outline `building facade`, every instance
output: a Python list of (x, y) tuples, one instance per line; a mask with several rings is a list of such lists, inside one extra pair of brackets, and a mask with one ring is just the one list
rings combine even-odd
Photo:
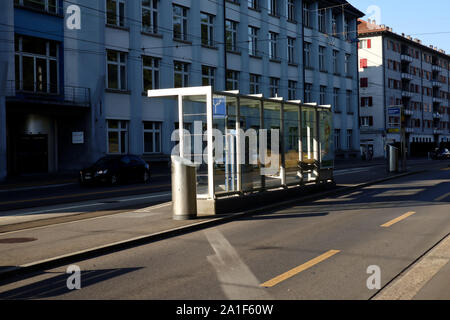
[(359, 47), (360, 101), (361, 146), (365, 151), (372, 150), (374, 157), (384, 157), (386, 144), (400, 142), (400, 132), (390, 132), (389, 127), (390, 120), (387, 110), (390, 106), (403, 106), (405, 115), (404, 124), (406, 128), (406, 142), (408, 154), (412, 156), (423, 156), (442, 144), (448, 144), (450, 140), (450, 57), (444, 51), (432, 46), (424, 46), (421, 40), (413, 38), (404, 34), (400, 35), (393, 32), (391, 28), (371, 22), (361, 21), (358, 28), (360, 42)]
[[(108, 0), (101, 1), (75, 0), (69, 3), (80, 8), (80, 28), (68, 28), (68, 3), (58, 0), (44, 0), (32, 1), (16, 0), (6, 6), (10, 14), (3, 14), (0, 22), (9, 38), (3, 44), (9, 46), (9, 54), (1, 56), (7, 65), (6, 88), (1, 118), (6, 124), (3, 129), (6, 140), (0, 145), (6, 147), (1, 162), (8, 163), (2, 174), (75, 170), (106, 154), (131, 153), (141, 155), (149, 161), (168, 161), (175, 142), (171, 141), (171, 134), (179, 126), (176, 104), (151, 100), (145, 96), (148, 89), (211, 85), (218, 91), (237, 90), (245, 94), (253, 94), (332, 105), (335, 113), (335, 127), (337, 155), (343, 157), (359, 155), (357, 19), (364, 15), (344, 0), (314, 1), (288, 0), (212, 0), (204, 1), (182, 0), (144, 0), (140, 1)], [(40, 157), (35, 169), (26, 168), (29, 157)]]

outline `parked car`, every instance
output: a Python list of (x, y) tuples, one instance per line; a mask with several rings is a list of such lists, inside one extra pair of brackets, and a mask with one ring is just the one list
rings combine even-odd
[(436, 149), (431, 155), (432, 159), (437, 160), (450, 160), (450, 153), (449, 149), (445, 148), (440, 148), (442, 149)]
[(79, 179), (80, 185), (100, 183), (107, 183), (112, 185), (116, 185), (125, 182), (142, 182), (147, 183), (150, 179), (150, 165), (140, 157), (135, 155), (119, 155), (117, 156), (106, 156), (101, 158), (90, 167), (82, 169), (79, 174)]

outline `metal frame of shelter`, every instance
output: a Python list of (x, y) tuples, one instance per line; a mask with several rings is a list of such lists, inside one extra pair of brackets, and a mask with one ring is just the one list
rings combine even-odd
[[(215, 200), (220, 197), (302, 185), (306, 183), (317, 183), (333, 181), (334, 155), (334, 133), (331, 106), (320, 106), (315, 103), (303, 103), (299, 101), (286, 101), (281, 98), (264, 98), (262, 94), (252, 95), (244, 95), (236, 91), (214, 92), (211, 86), (148, 90), (148, 98), (176, 98), (178, 105), (178, 128), (183, 129), (192, 124), (192, 120), (206, 122), (206, 127), (202, 124), (202, 129), (207, 131), (202, 135), (202, 141), (206, 140), (206, 148), (202, 145), (201, 151), (206, 150), (207, 156), (203, 157), (206, 163), (203, 165), (206, 188), (197, 190), (197, 199)], [(277, 174), (273, 175), (262, 175), (257, 170), (265, 167), (262, 153), (250, 154), (246, 147), (247, 136), (239, 134), (249, 129), (254, 129), (260, 133), (259, 129), (278, 130), (280, 146), (276, 156), (279, 160)], [(213, 135), (214, 129), (223, 129), (225, 149), (231, 151), (222, 158), (215, 156), (215, 145), (217, 138)], [(186, 155), (184, 151), (191, 141), (185, 137), (184, 130), (179, 130), (179, 156), (191, 160), (192, 154)], [(214, 103), (223, 103), (220, 114), (218, 114)], [(250, 165), (249, 160), (253, 155), (259, 159)], [(226, 165), (216, 165), (219, 158)], [(201, 166), (198, 166), (197, 172), (201, 176)], [(259, 135), (258, 146), (262, 143)], [(230, 162), (231, 157), (235, 160)]]

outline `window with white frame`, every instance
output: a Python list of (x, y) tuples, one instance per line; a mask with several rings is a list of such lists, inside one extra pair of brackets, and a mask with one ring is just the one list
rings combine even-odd
[(126, 90), (127, 88), (127, 70), (126, 72), (127, 55), (126, 53), (113, 50), (107, 50), (107, 89)]
[(143, 31), (155, 34), (158, 33), (158, 12), (159, 0), (142, 0), (142, 25)]
[(143, 56), (143, 79), (144, 91), (155, 89), (159, 89), (160, 75), (160, 60), (161, 59), (148, 56)]
[(344, 73), (345, 71), (346, 76), (351, 76), (351, 69), (350, 65), (351, 61), (351, 57), (350, 54), (345, 54)]
[(339, 74), (339, 51), (337, 50), (333, 50), (333, 70), (334, 74)]
[(256, 56), (258, 56), (258, 37), (259, 29), (255, 27), (251, 26), (249, 26), (248, 29), (248, 33), (249, 51), (249, 55)]
[(312, 102), (312, 84), (308, 83), (305, 83), (304, 92), (304, 102), (309, 103), (307, 102)]
[(159, 122), (143, 121), (144, 131), (143, 129), (144, 137), (144, 153), (148, 154), (161, 153), (162, 149), (161, 144), (162, 146), (161, 129), (163, 123)]
[(202, 85), (205, 86), (212, 86), (214, 89), (215, 83), (215, 76), (216, 68), (208, 66), (203, 65), (202, 68)]
[(288, 58), (288, 62), (292, 64), (295, 63), (296, 63), (295, 58), (295, 38), (289, 37), (288, 36), (287, 42)]
[(307, 42), (304, 42), (304, 64), (305, 68), (312, 68), (311, 57), (311, 43)]
[(347, 130), (347, 148), (348, 150), (352, 150), (353, 148), (353, 130)]
[(57, 42), (51, 41), (44, 39), (32, 37), (15, 35), (15, 66), (16, 90), (34, 92), (54, 94), (59, 93), (58, 82), (58, 76), (59, 46)]
[(336, 12), (332, 12), (331, 19), (332, 17), (331, 26), (332, 30), (332, 34), (334, 37), (338, 37), (338, 14)]
[(260, 75), (254, 74), (250, 74), (250, 94), (259, 94), (260, 92)]
[(339, 129), (335, 129), (334, 132), (334, 140), (335, 150), (341, 150), (341, 130)]
[(278, 97), (279, 93), (279, 84), (280, 80), (279, 78), (271, 77), (270, 78), (270, 87), (269, 85), (270, 92), (270, 97)]
[(16, 0), (13, 2), (17, 5), (23, 6), (31, 9), (44, 11), (52, 13), (57, 13), (58, 11), (58, 1), (56, 0)]
[(118, 120), (107, 120), (107, 152), (110, 154), (128, 154), (128, 121)]
[(289, 80), (288, 83), (288, 100), (296, 100), (297, 98), (297, 81), (291, 80)]
[(188, 39), (188, 9), (184, 7), (177, 5), (173, 5), (173, 38), (176, 40), (180, 40), (187, 41)]
[(339, 93), (340, 89), (338, 88), (333, 88), (333, 110), (338, 112), (340, 111), (339, 100)]
[(107, 10), (106, 14), (107, 18), (107, 24), (121, 27), (125, 27), (125, 1), (123, 0), (106, 0), (106, 4)]
[(230, 20), (226, 20), (226, 47), (228, 51), (238, 52), (237, 43), (237, 35), (238, 23), (234, 21)]
[(346, 17), (344, 20), (344, 33), (343, 37), (345, 41), (346, 40), (350, 39), (350, 26), (349, 21)]
[(270, 15), (277, 16), (278, 14), (278, 0), (267, 0), (267, 4), (268, 12)]
[(175, 88), (188, 87), (189, 85), (189, 63), (180, 62), (178, 61), (174, 61), (174, 86)]
[(326, 52), (326, 48), (323, 46), (319, 46), (319, 70), (323, 72), (326, 72), (326, 62), (325, 58)]
[(296, 20), (295, 11), (295, 0), (286, 0), (286, 7), (287, 13), (286, 15), (288, 20), (290, 21), (294, 21)]
[(277, 45), (278, 39), (278, 34), (274, 32), (269, 32), (269, 58), (272, 59), (278, 59), (278, 43)]
[(318, 10), (318, 28), (320, 32), (325, 33), (326, 33), (326, 9), (324, 8)]
[(346, 105), (347, 113), (351, 113), (353, 112), (351, 103), (352, 101), (352, 92), (351, 90), (347, 90), (346, 93)]
[(234, 90), (238, 90), (239, 88), (239, 72), (237, 71), (231, 70), (227, 70), (226, 73), (226, 79), (227, 77), (226, 85), (226, 89), (227, 91)]
[(326, 86), (320, 86), (320, 92), (319, 101), (320, 105), (325, 105), (326, 103)]
[(214, 16), (210, 14), (206, 13), (201, 13), (201, 39), (202, 45), (212, 47), (214, 46)]
[(305, 1), (303, 1), (303, 25), (306, 27), (311, 28), (312, 26), (311, 16), (311, 12), (310, 9), (311, 5), (309, 2)]
[(259, 9), (259, 0), (248, 0), (248, 8), (256, 10)]

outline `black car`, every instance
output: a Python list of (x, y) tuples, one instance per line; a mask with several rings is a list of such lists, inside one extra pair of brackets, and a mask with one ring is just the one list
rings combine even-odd
[(439, 148), (441, 149), (436, 149), (431, 155), (432, 159), (437, 160), (449, 160), (450, 158), (450, 151), (446, 148)]
[(140, 157), (135, 155), (119, 155), (117, 156), (106, 156), (99, 159), (96, 163), (89, 167), (81, 170), (79, 174), (79, 181), (81, 185), (97, 183), (108, 183), (112, 185), (116, 185), (125, 182), (142, 182), (147, 183), (150, 178), (150, 165)]

